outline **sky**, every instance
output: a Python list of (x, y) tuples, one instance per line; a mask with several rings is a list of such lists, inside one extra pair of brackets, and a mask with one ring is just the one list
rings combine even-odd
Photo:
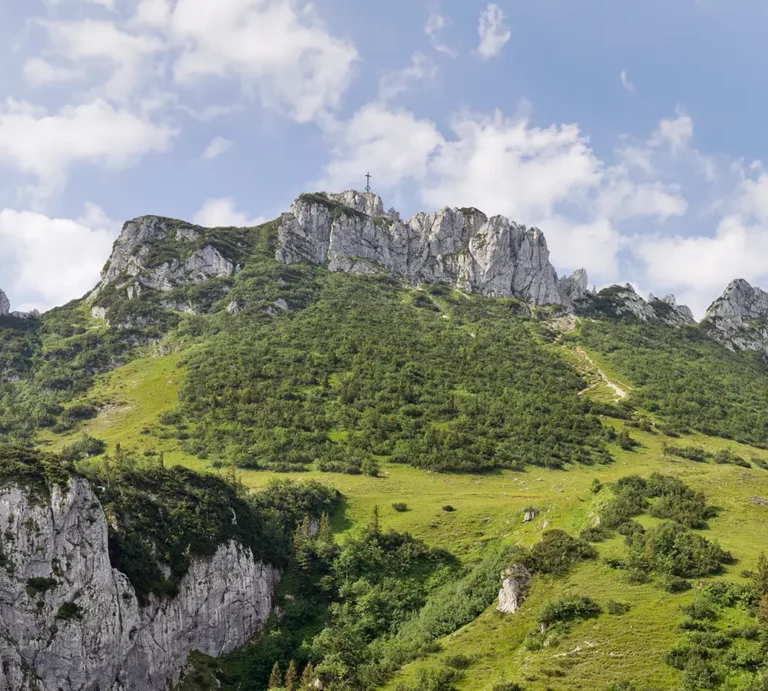
[(405, 215), (467, 205), (542, 229), (554, 264), (560, 275), (585, 267), (595, 287), (631, 282), (641, 294), (674, 294), (699, 317), (733, 278), (768, 288), (768, 139), (765, 135), (768, 5), (758, 0), (496, 0), (314, 0), (0, 0), (0, 284), (17, 310), (46, 309), (82, 296), (94, 285), (125, 220), (149, 213), (209, 225), (250, 225), (279, 216), (302, 191), (362, 189), (369, 170), (374, 191)]

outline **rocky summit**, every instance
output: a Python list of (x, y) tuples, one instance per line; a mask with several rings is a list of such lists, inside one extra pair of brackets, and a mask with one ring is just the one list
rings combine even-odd
[(540, 230), (519, 225), (501, 216), (488, 217), (476, 208), (445, 208), (434, 214), (420, 213), (403, 222), (395, 211), (385, 212), (379, 195), (349, 191), (341, 194), (305, 194), (300, 196), (281, 220), (278, 235), (277, 259), (282, 263), (291, 264), (304, 261), (325, 265), (332, 271), (343, 271), (361, 274), (385, 271), (412, 284), (439, 283), (448, 284), (466, 292), (495, 297), (518, 297), (533, 305), (559, 305), (570, 306), (586, 292), (587, 276), (583, 268), (568, 278), (560, 279), (550, 261), (546, 239)]
[(768, 352), (768, 293), (752, 286), (743, 279), (737, 279), (730, 283), (721, 297), (714, 301), (707, 310), (704, 325), (710, 335), (731, 349), (747, 349)]

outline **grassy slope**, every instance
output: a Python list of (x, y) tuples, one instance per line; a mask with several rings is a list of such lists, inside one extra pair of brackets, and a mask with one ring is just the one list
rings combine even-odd
[[(725, 578), (738, 581), (740, 570), (752, 568), (768, 536), (768, 508), (756, 506), (749, 499), (755, 495), (768, 497), (768, 473), (758, 469), (747, 470), (729, 465), (701, 464), (664, 457), (660, 448), (665, 438), (631, 429), (631, 433), (643, 446), (632, 453), (613, 448), (617, 462), (609, 466), (555, 471), (534, 468), (522, 473), (505, 471), (486, 475), (436, 474), (398, 465), (384, 464), (381, 478), (313, 473), (293, 474), (293, 478), (313, 478), (338, 487), (347, 499), (344, 515), (336, 518), (336, 529), (342, 534), (369, 518), (375, 504), (380, 507), (383, 526), (408, 531), (432, 545), (448, 548), (468, 564), (478, 559), (489, 542), (501, 540), (531, 544), (546, 527), (559, 527), (575, 534), (594, 520), (598, 499), (588, 491), (594, 477), (605, 483), (634, 472), (646, 475), (655, 470), (680, 476), (724, 510), (705, 533), (733, 552), (738, 561), (727, 567)], [(461, 653), (477, 657), (459, 688), (488, 689), (502, 678), (523, 681), (528, 689), (598, 689), (620, 679), (640, 680), (673, 689), (679, 673), (664, 663), (663, 654), (679, 636), (674, 625), (683, 618), (678, 608), (695, 594), (669, 595), (651, 585), (627, 585), (618, 574), (597, 562), (582, 566), (564, 580), (537, 579), (531, 596), (519, 615), (503, 617), (491, 610), (443, 641), (444, 651), (406, 667), (389, 688), (404, 680), (413, 681), (420, 667), (437, 665), (446, 655)], [(89, 423), (88, 431), (114, 445), (118, 440), (127, 448), (164, 450), (167, 461), (203, 470), (206, 464), (181, 452), (176, 439), (160, 439), (151, 432), (159, 413), (173, 408), (183, 371), (178, 368), (179, 354), (144, 357), (101, 378), (89, 397), (111, 402), (99, 417)], [(599, 619), (577, 625), (553, 647), (532, 654), (519, 644), (535, 626), (537, 612), (549, 598), (566, 592), (588, 595), (601, 602), (611, 599), (629, 603), (633, 609), (624, 616), (602, 615)], [(725, 447), (747, 457), (755, 451), (736, 443), (695, 434), (683, 439), (714, 451)], [(260, 487), (278, 474), (242, 471), (241, 478), (249, 487)], [(620, 538), (597, 545), (602, 555), (622, 552)], [(534, 505), (542, 512), (531, 524), (522, 524), (523, 507)], [(399, 514), (390, 507), (393, 501), (406, 501), (410, 510)], [(48, 436), (54, 449), (73, 437)], [(587, 395), (607, 398), (609, 393), (599, 386)], [(441, 510), (446, 503), (457, 508), (452, 514)], [(608, 421), (620, 429), (622, 422)]]

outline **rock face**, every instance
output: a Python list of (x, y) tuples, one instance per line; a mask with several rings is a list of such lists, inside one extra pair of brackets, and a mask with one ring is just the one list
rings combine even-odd
[(6, 294), (0, 289), (0, 316), (7, 316), (10, 312), (10, 302)]
[(678, 305), (673, 295), (668, 295), (662, 300), (656, 298), (651, 294), (648, 302), (638, 295), (630, 283), (623, 286), (613, 286), (606, 288), (595, 294), (584, 294), (576, 303), (577, 312), (588, 314), (594, 309), (615, 318), (633, 317), (645, 322), (658, 321), (671, 325), (696, 324), (692, 311), (686, 305)]
[(739, 279), (730, 283), (721, 297), (714, 301), (706, 313), (704, 325), (710, 335), (732, 350), (745, 349), (768, 352), (768, 293), (758, 288), (753, 287), (745, 280)]
[(497, 611), (507, 614), (514, 613), (518, 611), (526, 598), (530, 589), (531, 579), (531, 575), (527, 569), (523, 564), (516, 563), (501, 573), (502, 586), (499, 592)]
[(213, 558), (193, 559), (189, 571), (180, 583), (178, 596), (170, 600), (153, 597), (142, 607), (129, 580), (110, 565), (107, 540), (107, 522), (100, 503), (85, 479), (72, 477), (67, 488), (53, 487), (48, 500), (15, 486), (0, 488), (0, 528), (5, 536), (0, 559), (0, 689), (6, 691), (92, 691), (160, 691), (175, 682), (193, 649), (215, 657), (240, 647), (261, 628), (271, 612), (273, 592), (280, 575), (272, 567), (256, 561), (251, 552), (233, 541), (219, 546)]
[(582, 270), (561, 282), (549, 260), (549, 253), (544, 235), (538, 229), (521, 226), (500, 216), (489, 218), (476, 209), (444, 209), (435, 214), (420, 213), (404, 223), (394, 211), (384, 213), (381, 198), (374, 194), (350, 191), (335, 195), (303, 195), (294, 202), (289, 213), (283, 215), (278, 232), (277, 260), (288, 265), (304, 261), (328, 266), (330, 270), (363, 274), (383, 271), (414, 284), (427, 283), (447, 283), (465, 291), (496, 297), (518, 297), (536, 305), (569, 305), (586, 291), (586, 273)]
[[(210, 279), (230, 277), (235, 272), (236, 266), (224, 257), (212, 244), (205, 244), (205, 232), (202, 228), (155, 216), (144, 216), (126, 223), (113, 248), (112, 255), (103, 270), (100, 282), (88, 297), (89, 302), (95, 300), (107, 286), (114, 284), (118, 290), (125, 290), (129, 300), (140, 296), (144, 287), (166, 292), (183, 285), (197, 285)], [(173, 253), (183, 257), (167, 256), (169, 247), (173, 247)]]

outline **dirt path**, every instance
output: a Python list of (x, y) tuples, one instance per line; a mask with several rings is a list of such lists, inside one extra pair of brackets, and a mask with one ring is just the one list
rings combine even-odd
[(627, 398), (626, 397), (629, 393), (617, 384), (608, 379), (608, 378), (590, 357), (583, 351), (581, 347), (577, 347), (576, 350), (580, 357), (586, 361), (597, 373), (604, 383), (610, 388), (611, 388), (619, 399)]

